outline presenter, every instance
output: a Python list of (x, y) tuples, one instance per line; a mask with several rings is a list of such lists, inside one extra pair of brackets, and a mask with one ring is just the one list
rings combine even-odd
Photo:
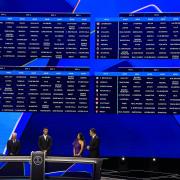
[(48, 128), (44, 128), (43, 131), (43, 135), (39, 137), (38, 146), (39, 144), (39, 149), (44, 152), (45, 152), (46, 155), (49, 155), (51, 150), (52, 144), (52, 140), (51, 136), (48, 135)]
[(78, 133), (77, 137), (73, 143), (73, 153), (74, 157), (82, 157), (85, 145), (85, 142), (84, 137), (82, 133)]
[(7, 147), (8, 155), (12, 156), (16, 156), (19, 155), (20, 149), (20, 142), (17, 138), (17, 133), (13, 133), (12, 136), (12, 137), (7, 143)]
[(91, 130), (90, 128), (90, 135), (92, 139), (89, 146), (87, 146), (87, 150), (88, 149), (90, 153), (89, 157), (92, 158), (99, 158), (100, 154), (99, 152), (100, 146), (100, 142), (99, 138), (96, 133), (96, 129), (92, 128)]

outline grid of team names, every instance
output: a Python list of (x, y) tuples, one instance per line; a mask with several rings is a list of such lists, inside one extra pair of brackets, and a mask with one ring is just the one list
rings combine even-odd
[(83, 67), (82, 68), (68, 67), (65, 68), (59, 67), (0, 67), (0, 111), (5, 112), (70, 112), (74, 112), (85, 113), (89, 111), (89, 68)]
[(117, 72), (97, 72), (95, 79), (95, 109), (96, 113), (105, 113), (128, 114), (180, 114), (180, 68), (142, 68), (119, 68)]
[(39, 58), (76, 59), (90, 59), (90, 54), (90, 15), (88, 14), (53, 14), (45, 13), (47, 14), (37, 13), (28, 14), (26, 13), (0, 13), (0, 60), (18, 59), (16, 60), (24, 59), (33, 60)]
[(136, 13), (134, 14), (120, 14), (120, 18), (97, 18), (96, 21), (96, 59), (180, 59), (180, 13)]

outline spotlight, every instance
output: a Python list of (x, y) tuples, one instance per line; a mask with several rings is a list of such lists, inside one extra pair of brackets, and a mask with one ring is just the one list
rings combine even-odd
[(122, 157), (121, 160), (124, 161), (125, 161), (125, 157)]
[(151, 159), (154, 161), (152, 162), (156, 162), (156, 158)]

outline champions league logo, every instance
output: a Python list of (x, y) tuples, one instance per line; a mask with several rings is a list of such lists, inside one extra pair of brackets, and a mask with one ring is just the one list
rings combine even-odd
[(42, 164), (43, 162), (43, 158), (40, 156), (35, 156), (33, 159), (34, 164), (38, 166)]

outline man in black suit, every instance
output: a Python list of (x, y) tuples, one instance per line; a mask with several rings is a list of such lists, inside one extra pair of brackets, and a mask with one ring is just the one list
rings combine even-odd
[(51, 148), (52, 144), (52, 140), (51, 136), (48, 135), (48, 128), (44, 128), (43, 131), (43, 135), (39, 137), (38, 146), (39, 144), (39, 149), (44, 152), (45, 152), (46, 155), (49, 155), (50, 153)]
[(12, 136), (12, 137), (7, 143), (7, 147), (8, 155), (12, 156), (16, 156), (19, 155), (20, 149), (20, 142), (17, 138), (17, 133), (13, 133)]
[(96, 133), (96, 131), (93, 127), (90, 131), (90, 135), (92, 138), (92, 139), (89, 146), (87, 146), (88, 151), (89, 149), (90, 155), (89, 157), (92, 158), (99, 158), (100, 154), (99, 151), (100, 147), (98, 146), (100, 146), (100, 142), (99, 138)]

